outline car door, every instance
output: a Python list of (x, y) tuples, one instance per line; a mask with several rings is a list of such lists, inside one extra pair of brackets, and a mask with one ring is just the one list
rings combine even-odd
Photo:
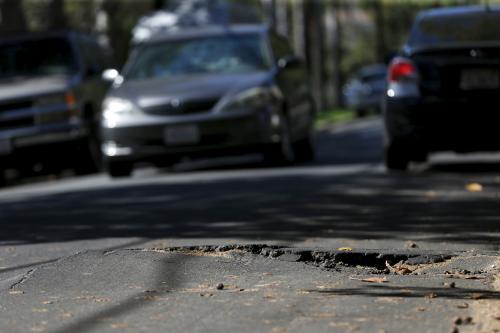
[(292, 138), (294, 141), (304, 138), (309, 135), (311, 130), (314, 116), (314, 109), (309, 89), (307, 74), (304, 64), (295, 55), (286, 38), (275, 35), (271, 35), (271, 45), (278, 68), (276, 76), (276, 81), (283, 93), (286, 104)]

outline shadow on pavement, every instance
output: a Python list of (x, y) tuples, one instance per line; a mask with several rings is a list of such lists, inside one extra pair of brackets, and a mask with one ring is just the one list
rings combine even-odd
[(452, 289), (448, 288), (416, 287), (409, 287), (378, 285), (363, 286), (365, 287), (346, 289), (318, 290), (308, 290), (311, 292), (322, 294), (330, 296), (334, 295), (339, 296), (352, 296), (375, 297), (393, 297), (416, 298), (432, 298), (436, 297), (441, 298), (459, 300), (475, 300), (479, 299), (490, 300), (500, 300), (500, 292), (481, 289), (456, 288)]
[[(152, 290), (148, 291), (142, 291), (127, 297), (127, 299), (118, 302), (104, 309), (74, 321), (53, 332), (54, 333), (89, 332), (94, 331), (103, 325), (103, 321), (116, 318), (138, 310), (141, 308), (150, 304), (152, 299), (157, 299), (167, 296), (171, 290), (182, 287), (183, 281), (183, 277), (178, 275), (177, 271), (179, 267), (179, 263), (185, 264), (189, 261), (189, 257), (184, 255), (173, 254), (165, 260), (158, 262), (159, 271), (156, 274)], [(168, 280), (168, 284), (164, 283)]]
[[(428, 234), (427, 240), (436, 242), (451, 241), (480, 244), (499, 243), (500, 220), (498, 202), (494, 196), (472, 195), (466, 192), (460, 180), (442, 175), (428, 176), (367, 173), (340, 175), (314, 175), (313, 171), (310, 175), (253, 177), (174, 184), (125, 185), (95, 190), (72, 191), (23, 199), (4, 200), (0, 214), (0, 242), (38, 243), (112, 237), (173, 238), (199, 239), (204, 238), (299, 241), (316, 237), (329, 237), (359, 239), (393, 239), (406, 240), (409, 235)], [(440, 195), (440, 191), (453, 191), (452, 196)], [(500, 187), (493, 183), (484, 185), (489, 188)]]

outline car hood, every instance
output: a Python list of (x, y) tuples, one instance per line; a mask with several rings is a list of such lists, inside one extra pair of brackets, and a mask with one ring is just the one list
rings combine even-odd
[(27, 78), (20, 78), (5, 80), (0, 80), (0, 101), (24, 99), (54, 93), (59, 93), (68, 89), (70, 85), (70, 78), (66, 76), (53, 76), (51, 77)]
[(219, 99), (227, 95), (249, 88), (265, 84), (270, 82), (272, 75), (267, 72), (258, 72), (260, 73), (242, 74), (192, 75), (186, 76), (180, 76), (173, 78), (160, 78), (136, 81), (126, 81), (120, 86), (111, 90), (108, 96), (128, 99), (143, 109), (162, 105), (170, 103), (174, 100), (181, 102), (191, 100), (209, 100)]

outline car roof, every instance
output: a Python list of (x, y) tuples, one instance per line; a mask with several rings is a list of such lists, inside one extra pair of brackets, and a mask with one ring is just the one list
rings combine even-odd
[(166, 41), (208, 37), (213, 36), (218, 36), (230, 34), (258, 34), (267, 32), (269, 29), (267, 25), (263, 24), (232, 24), (230, 25), (213, 25), (192, 27), (158, 33), (149, 39), (144, 41), (139, 42), (139, 44), (145, 44)]
[(491, 12), (500, 13), (500, 5), (476, 5), (474, 6), (467, 6), (447, 7), (425, 10), (421, 12), (418, 16), (419, 20), (433, 19), (437, 19), (456, 16), (469, 15), (483, 14)]

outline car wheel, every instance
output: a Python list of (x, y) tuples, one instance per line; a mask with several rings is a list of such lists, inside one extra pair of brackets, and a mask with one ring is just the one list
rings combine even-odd
[(0, 188), (4, 187), (8, 184), (7, 183), (5, 175), (5, 171), (4, 170), (0, 168)]
[(315, 157), (315, 149), (313, 141), (312, 134), (307, 137), (299, 141), (294, 144), (294, 148), (295, 160), (299, 162), (309, 162), (314, 161)]
[(388, 170), (403, 171), (407, 170), (409, 166), (410, 160), (408, 150), (404, 148), (404, 146), (392, 143), (385, 149), (385, 165)]
[(287, 119), (283, 116), (281, 116), (280, 139), (280, 143), (273, 144), (266, 148), (264, 152), (264, 159), (266, 164), (275, 165), (289, 165), (293, 163), (295, 159), (295, 154), (290, 133), (289, 127)]
[(133, 169), (133, 164), (129, 162), (108, 162), (107, 168), (108, 174), (109, 174), (111, 178), (123, 178), (130, 177), (132, 173)]
[(356, 112), (357, 117), (360, 118), (366, 117), (368, 113), (367, 110), (363, 109), (357, 109)]

